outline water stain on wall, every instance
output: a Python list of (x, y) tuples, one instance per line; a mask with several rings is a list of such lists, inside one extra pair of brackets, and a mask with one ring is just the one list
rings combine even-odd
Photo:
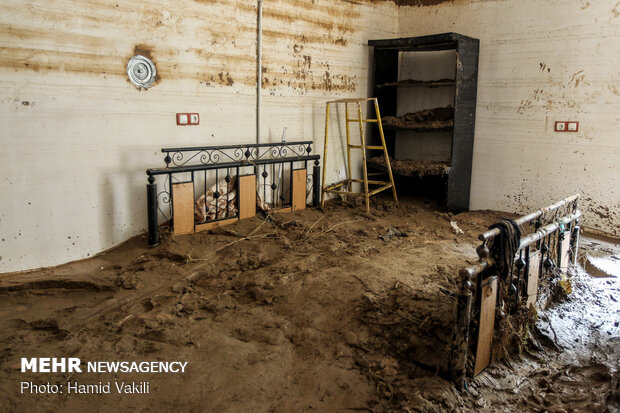
[[(156, 70), (156, 75), (153, 84), (154, 85), (158, 84), (161, 80), (161, 72), (157, 68), (157, 60), (153, 56), (152, 47), (145, 45), (142, 44), (134, 46), (133, 56), (130, 56), (127, 60), (131, 59), (131, 57), (138, 55), (144, 56), (152, 61), (155, 66)], [(130, 83), (129, 79), (126, 80)], [(139, 89), (142, 90), (148, 90), (146, 89)]]
[(420, 7), (427, 6), (433, 6), (438, 5), (444, 3), (451, 3), (454, 1), (452, 0), (396, 0), (395, 3), (400, 6), (416, 6)]
[[(580, 201), (581, 208), (585, 215), (584, 224), (589, 229), (595, 229), (602, 233), (617, 237), (620, 236), (620, 210), (616, 209), (612, 209), (608, 206), (599, 204), (593, 200), (591, 196), (583, 195), (581, 203)], [(588, 219), (588, 216), (595, 216), (599, 219), (595, 221)]]
[(584, 70), (580, 70), (573, 74), (572, 74), (570, 79), (568, 83), (569, 86), (574, 86), (575, 88), (579, 86), (580, 84), (588, 86), (591, 85), (586, 81), (585, 80), (585, 74), (583, 74)]
[(546, 66), (548, 65), (547, 64), (543, 62), (540, 62), (540, 68), (541, 72), (547, 71), (547, 73), (549, 73), (551, 72), (551, 68)]
[(148, 58), (155, 63), (155, 59), (153, 58), (152, 51), (150, 46), (142, 45), (135, 45), (133, 51), (134, 55), (141, 55)]
[[(354, 92), (357, 88), (356, 75), (334, 72), (333, 63), (324, 52), (325, 45), (312, 44), (312, 39), (304, 34), (300, 34), (291, 41), (289, 48), (290, 52), (279, 59), (266, 58), (264, 72), (269, 73), (263, 80), (263, 87), (268, 89), (271, 95), (278, 93), (278, 88), (288, 88), (304, 96), (310, 91), (315, 91), (319, 90), (331, 92)], [(339, 48), (343, 46), (334, 41), (334, 47)], [(319, 56), (319, 58), (313, 57), (312, 54)]]
[[(254, 87), (256, 80), (255, 38), (256, 5), (245, 2), (217, 0), (184, 1), (176, 7), (167, 10), (158, 3), (136, 7), (134, 2), (123, 0), (109, 4), (93, 0), (84, 0), (79, 7), (60, 6), (56, 8), (39, 7), (26, 12), (17, 1), (10, 1), (0, 7), (8, 19), (0, 19), (0, 37), (9, 40), (0, 47), (0, 69), (41, 73), (56, 72), (96, 76), (100, 78), (119, 77), (127, 80), (126, 64), (133, 55), (140, 54), (152, 60), (157, 68), (157, 82), (164, 80), (195, 80), (205, 85), (230, 87), (240, 85)], [(347, 66), (339, 49), (348, 47), (356, 33), (363, 28), (361, 21), (363, 11), (372, 1), (349, 2), (335, 1), (309, 2), (305, 0), (294, 0), (279, 4), (264, 3), (264, 58), (270, 75), (262, 87), (289, 87), (297, 91), (323, 90), (334, 92), (356, 91), (356, 77), (344, 72)], [(187, 33), (191, 33), (192, 43), (188, 46)], [(288, 44), (293, 44), (293, 53), (288, 53)]]
[(398, 6), (421, 7), (427, 7), (440, 5), (445, 4), (459, 4), (476, 3), (488, 1), (493, 1), (497, 2), (502, 0), (390, 0)]
[[(266, 70), (269, 74), (263, 81), (263, 87), (268, 89), (270, 94), (282, 93), (282, 88), (288, 88), (301, 95), (305, 95), (312, 91), (341, 92), (355, 92), (357, 88), (357, 77), (349, 67), (353, 62), (342, 61), (347, 55), (341, 51), (349, 45), (356, 32), (361, 29), (359, 21), (361, 17), (359, 5), (342, 2), (322, 2), (318, 4), (310, 4), (306, 2), (293, 2), (293, 11), (287, 10), (285, 14), (278, 12), (265, 13), (265, 27), (273, 28), (264, 31), (264, 44), (288, 44), (287, 50), (279, 50), (265, 53), (263, 57)], [(307, 19), (308, 14), (315, 15), (314, 19)]]
[(233, 86), (235, 82), (234, 81), (229, 72), (224, 73), (223, 71), (218, 74), (218, 76), (219, 84), (229, 86)]

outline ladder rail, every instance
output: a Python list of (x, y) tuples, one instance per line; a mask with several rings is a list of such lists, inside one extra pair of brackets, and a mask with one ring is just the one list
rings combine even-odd
[[(376, 123), (379, 121), (376, 119), (362, 119), (362, 122), (371, 123)], [(347, 116), (347, 122), (359, 122), (359, 119), (349, 119)]]
[(321, 208), (324, 208), (325, 196), (324, 198), (325, 190), (326, 168), (327, 163), (328, 141), (329, 122), (330, 106), (330, 101), (326, 105), (326, 117), (325, 132), (324, 143), (323, 164), (323, 168), (321, 189)]
[(362, 113), (361, 104), (362, 103), (358, 102), (358, 117), (359, 121), (360, 133), (362, 157), (362, 164), (364, 184), (365, 201), (366, 207), (366, 211), (369, 212), (370, 208), (369, 199), (370, 195), (369, 194), (368, 183), (367, 166), (366, 151), (365, 136), (363, 124), (362, 119), (363, 118)]
[(382, 144), (384, 150), (384, 154), (385, 160), (390, 182), (392, 183), (392, 191), (394, 200), (398, 206), (398, 200), (397, 193), (395, 188), (393, 175), (390, 161), (389, 156), (386, 145), (384, 133), (377, 99), (375, 98), (374, 102), (376, 115), (378, 122), (380, 136)]
[[(351, 156), (350, 133), (350, 129), (349, 122), (346, 122), (346, 127), (347, 149), (347, 174), (348, 179), (352, 179), (351, 162)], [(349, 112), (348, 101), (345, 105), (345, 115), (346, 119), (349, 119)], [(353, 190), (353, 185), (350, 181), (348, 185), (348, 190), (352, 192)]]

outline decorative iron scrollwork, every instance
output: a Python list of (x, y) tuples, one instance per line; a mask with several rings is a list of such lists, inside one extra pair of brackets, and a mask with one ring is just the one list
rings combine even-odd
[(174, 166), (176, 167), (194, 165), (211, 165), (223, 162), (246, 162), (252, 165), (252, 161), (269, 159), (274, 160), (283, 159), (289, 157), (303, 157), (312, 152), (312, 141), (304, 141), (300, 142), (287, 142), (268, 144), (258, 144), (236, 145), (217, 147), (165, 148), (161, 150), (166, 154), (164, 161), (167, 167)]

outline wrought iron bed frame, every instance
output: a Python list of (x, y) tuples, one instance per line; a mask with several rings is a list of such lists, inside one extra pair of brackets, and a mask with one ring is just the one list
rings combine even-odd
[[(515, 220), (525, 234), (520, 238), (510, 273), (510, 277), (505, 283), (512, 286), (512, 301), (509, 309), (514, 312), (523, 305), (523, 299), (527, 294), (527, 288), (521, 288), (529, 277), (531, 249), (541, 252), (538, 274), (541, 278), (557, 268), (569, 266), (562, 254), (561, 245), (568, 233), (570, 237), (569, 251), (572, 265), (576, 264), (579, 240), (581, 213), (578, 208), (579, 195), (575, 194), (544, 208), (521, 217)], [(452, 334), (449, 361), (449, 368), (452, 378), (459, 389), (464, 387), (467, 374), (467, 361), (469, 352), (473, 350), (470, 342), (471, 330), (476, 331), (474, 320), (472, 320), (472, 301), (476, 311), (480, 314), (482, 283), (498, 273), (497, 264), (494, 259), (500, 246), (499, 241), (500, 229), (493, 228), (478, 236), (481, 243), (476, 250), (479, 258), (478, 262), (461, 270), (456, 295), (456, 316)], [(496, 311), (502, 303), (498, 299), (495, 304)]]
[[(271, 195), (271, 206), (275, 207), (279, 201), (286, 202), (284, 191), (281, 191), (280, 199), (276, 201), (275, 196), (278, 185), (274, 180), (276, 164), (283, 170), (288, 163), (290, 175), (289, 187), (292, 186), (292, 175), (296, 165), (303, 164), (303, 168), (307, 170), (309, 161), (313, 161), (312, 173), (307, 175), (307, 183), (312, 185), (312, 206), (318, 206), (320, 197), (320, 156), (312, 153), (313, 140), (272, 143), (193, 147), (163, 148), (165, 167), (146, 169), (148, 178), (147, 193), (148, 227), (148, 241), (151, 246), (159, 244), (159, 214), (174, 225), (173, 218), (173, 183), (195, 182), (199, 174), (203, 175), (205, 194), (207, 190), (208, 171), (215, 171), (215, 182), (218, 183), (222, 175), (228, 184), (234, 177), (239, 178), (242, 169), (252, 168), (252, 173), (257, 176), (258, 189), (262, 189), (263, 203)], [(218, 207), (216, 207), (215, 218), (211, 222), (233, 218), (227, 207), (224, 216), (220, 216)], [(167, 177), (163, 184), (164, 189), (159, 191), (156, 181), (159, 176)], [(190, 174), (191, 178), (187, 181), (178, 180), (174, 175)], [(160, 199), (163, 204), (168, 204), (170, 209), (169, 214), (160, 208)], [(218, 187), (213, 195), (217, 203), (221, 195)], [(227, 205), (230, 191), (226, 191)], [(238, 203), (239, 193), (234, 201)], [(271, 176), (271, 184), (266, 180)]]

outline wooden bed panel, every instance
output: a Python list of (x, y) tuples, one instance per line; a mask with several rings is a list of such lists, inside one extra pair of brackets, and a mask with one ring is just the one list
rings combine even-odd
[(256, 176), (254, 175), (239, 176), (239, 192), (238, 196), (239, 202), (239, 219), (243, 219), (252, 217), (256, 215)]
[(197, 223), (195, 232), (197, 232), (214, 229), (219, 227), (237, 222), (239, 220), (236, 216), (235, 218), (225, 219), (216, 221), (208, 222), (202, 224), (198, 224)]
[(568, 232), (564, 234), (564, 239), (560, 243), (560, 262), (558, 265), (562, 271), (567, 271), (569, 266), (570, 260), (570, 233)]
[(541, 255), (540, 251), (537, 251), (530, 253), (528, 270), (527, 289), (527, 298), (526, 307), (529, 308), (533, 305), (535, 306), (537, 299), (537, 295), (540, 269)]
[(186, 234), (194, 232), (194, 188), (192, 182), (188, 182), (184, 183), (176, 183), (172, 185), (173, 219), (173, 234)]
[(306, 169), (299, 169), (293, 171), (292, 193), (292, 211), (302, 210), (306, 208), (306, 176), (307, 172)]
[(497, 295), (497, 276), (490, 277), (483, 281), (481, 296), (481, 306), (478, 339), (474, 371), (474, 377), (490, 364), (491, 360), (492, 346), (494, 331), (495, 314)]

